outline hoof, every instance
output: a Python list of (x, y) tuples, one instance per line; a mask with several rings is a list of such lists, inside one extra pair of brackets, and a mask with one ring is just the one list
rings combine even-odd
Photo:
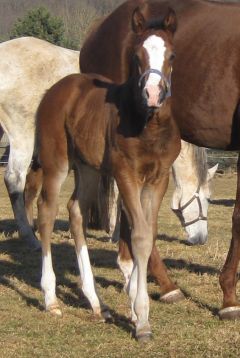
[(49, 306), (46, 310), (46, 311), (55, 316), (62, 318), (63, 315), (61, 310), (59, 306), (60, 305), (51, 305), (53, 306)]
[(232, 307), (228, 307), (224, 308), (219, 311), (219, 318), (223, 320), (233, 320), (240, 319), (240, 307), (238, 306), (234, 306)]
[(180, 301), (186, 298), (180, 289), (176, 289), (176, 290), (171, 291), (167, 293), (160, 297), (160, 301), (166, 303), (175, 303)]
[(101, 311), (98, 306), (98, 308), (97, 309), (93, 309), (93, 311), (95, 318), (100, 322), (106, 323), (105, 322), (111, 323), (113, 320), (113, 318), (108, 308), (109, 307), (101, 307)]
[(151, 341), (152, 339), (152, 334), (151, 332), (148, 332), (144, 333), (136, 334), (136, 339), (139, 343), (144, 344), (145, 344)]
[(106, 308), (101, 311), (101, 316), (104, 322), (113, 322), (113, 318), (109, 310), (107, 309), (109, 308)]
[(145, 323), (145, 324), (139, 327), (139, 325), (137, 324), (135, 337), (138, 342), (141, 343), (146, 343), (150, 341), (152, 337), (152, 334), (150, 326), (148, 322)]

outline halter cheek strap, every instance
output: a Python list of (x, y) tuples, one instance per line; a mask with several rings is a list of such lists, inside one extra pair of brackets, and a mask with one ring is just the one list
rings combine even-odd
[(191, 221), (187, 222), (186, 223), (184, 219), (181, 214), (181, 222), (183, 227), (186, 227), (191, 225), (201, 220), (207, 221), (207, 217), (203, 215), (203, 211), (201, 202), (199, 196), (200, 188), (200, 184), (197, 189), (197, 190), (189, 201), (182, 206), (181, 206), (177, 209), (173, 209), (171, 210), (177, 214), (182, 213), (184, 209), (186, 209), (196, 198), (199, 208), (199, 216), (195, 219)]
[(171, 78), (170, 76), (169, 81), (166, 77), (162, 72), (156, 69), (148, 69), (141, 75), (138, 82), (138, 86), (141, 88), (142, 87), (142, 83), (146, 76), (152, 73), (159, 75), (162, 80), (163, 80), (165, 87), (165, 94), (164, 99), (165, 99), (171, 96)]

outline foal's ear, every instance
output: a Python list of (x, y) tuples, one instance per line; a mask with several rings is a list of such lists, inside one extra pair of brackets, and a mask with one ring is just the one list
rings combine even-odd
[(164, 29), (169, 31), (174, 34), (177, 28), (177, 18), (176, 14), (174, 10), (170, 8), (168, 8), (168, 11), (165, 17), (163, 22), (164, 28)]
[(140, 8), (141, 7), (137, 7), (133, 12), (132, 17), (132, 29), (136, 34), (140, 34), (144, 31), (146, 23), (146, 21), (142, 12)]

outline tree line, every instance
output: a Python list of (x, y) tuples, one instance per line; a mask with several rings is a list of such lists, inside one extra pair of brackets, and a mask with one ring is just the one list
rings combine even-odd
[(95, 20), (104, 16), (110, 12), (125, 0), (35, 0), (0, 0), (0, 42), (14, 38), (28, 35), (45, 39), (58, 45), (75, 49), (79, 49), (84, 39), (89, 28)]

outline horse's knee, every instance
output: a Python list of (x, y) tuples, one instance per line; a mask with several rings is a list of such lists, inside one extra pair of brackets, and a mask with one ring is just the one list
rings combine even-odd
[(76, 217), (81, 216), (80, 212), (79, 203), (78, 205), (78, 200), (74, 199), (71, 199), (68, 201), (67, 208), (70, 216)]
[(152, 250), (153, 242), (153, 234), (151, 228), (146, 226), (145, 228), (134, 229), (131, 236), (132, 242), (132, 247), (134, 256), (139, 255), (140, 255), (148, 260)]
[(70, 222), (71, 226), (77, 226), (82, 228), (83, 224), (83, 219), (79, 205), (78, 200), (74, 200), (70, 199), (67, 205), (67, 210), (68, 208)]
[(10, 195), (11, 194), (16, 193), (23, 192), (25, 184), (26, 178), (26, 172), (22, 172), (18, 170), (14, 169), (11, 169), (7, 168), (5, 173), (4, 178), (5, 184)]

